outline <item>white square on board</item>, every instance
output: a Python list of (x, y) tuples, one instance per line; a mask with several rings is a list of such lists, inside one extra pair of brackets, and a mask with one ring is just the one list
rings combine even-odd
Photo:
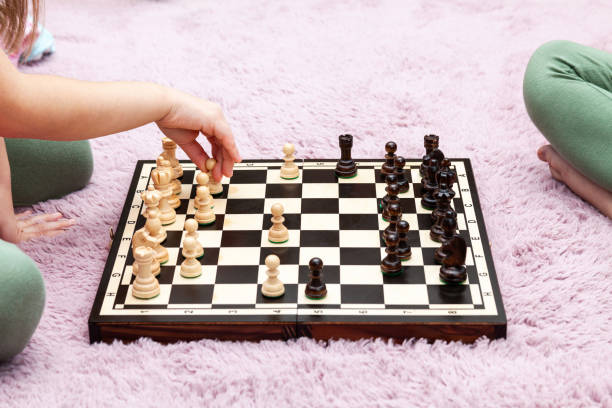
[(216, 265), (202, 265), (202, 273), (200, 276), (193, 278), (185, 278), (180, 275), (180, 271), (181, 267), (179, 265), (175, 267), (172, 284), (191, 285), (200, 285), (207, 284), (211, 285), (215, 284), (216, 276)]
[(264, 247), (300, 247), (300, 230), (288, 230), (289, 236), (289, 241), (282, 243), (273, 243), (269, 241), (268, 236), (269, 230), (263, 230), (261, 237), (261, 246)]
[(302, 186), (302, 198), (339, 198), (339, 188), (337, 183), (304, 183)]
[(284, 213), (289, 214), (297, 214), (301, 213), (301, 198), (265, 198), (264, 211), (265, 214), (271, 214), (271, 208), (274, 204), (278, 203), (282, 204), (284, 209)]
[(385, 304), (392, 305), (427, 305), (429, 302), (427, 286), (423, 284), (384, 284), (383, 286), (384, 298)]
[(339, 214), (373, 214), (377, 213), (377, 208), (378, 203), (376, 198), (339, 198)]
[[(278, 268), (279, 272), (278, 278), (285, 284), (298, 284), (299, 280), (299, 265), (285, 265), (281, 264)], [(264, 265), (259, 265), (258, 278), (257, 283), (262, 284), (268, 277), (266, 273), (268, 268)]]
[(225, 214), (224, 221), (223, 230), (261, 230), (263, 225), (264, 215), (262, 214)]
[(340, 230), (340, 246), (344, 248), (363, 248), (380, 247), (380, 234), (378, 230)]
[(259, 265), (260, 253), (260, 247), (221, 247), (219, 253), (218, 265)]
[(157, 297), (149, 299), (141, 299), (137, 298), (132, 295), (132, 285), (129, 286), (125, 302), (126, 305), (166, 305), (169, 303), (169, 299), (172, 285), (168, 284), (160, 284), (160, 293)]
[(301, 214), (301, 230), (339, 230), (339, 214)]
[[(302, 247), (300, 250), (300, 257), (299, 259), (300, 265), (308, 265), (310, 260), (315, 257), (320, 258), (323, 262), (325, 269), (325, 265), (340, 265), (340, 247)], [(324, 268), (323, 271), (324, 274)]]
[(228, 193), (227, 195), (228, 199), (257, 199), (265, 197), (266, 185), (264, 184), (230, 184), (228, 189)]
[(340, 265), (340, 280), (341, 284), (383, 284), (383, 276), (379, 265)]
[(295, 179), (286, 180), (280, 177), (280, 169), (267, 169), (267, 175), (266, 184), (298, 184), (302, 182), (301, 175), (302, 177), (302, 170), (299, 171), (299, 176)]
[(375, 173), (374, 169), (368, 169), (358, 168), (356, 177), (350, 178), (338, 178), (338, 182), (343, 184), (346, 183), (375, 183)]
[(319, 304), (323, 305), (338, 304), (338, 306), (341, 302), (340, 284), (326, 284), (327, 294), (325, 298), (317, 300), (310, 299), (306, 297), (305, 292), (306, 284), (300, 284), (298, 287), (298, 304), (304, 304), (315, 305)]
[(212, 304), (218, 305), (219, 304), (255, 304), (257, 295), (257, 284), (215, 284), (213, 291)]

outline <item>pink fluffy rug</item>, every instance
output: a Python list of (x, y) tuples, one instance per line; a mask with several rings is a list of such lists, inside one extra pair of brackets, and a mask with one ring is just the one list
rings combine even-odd
[(535, 149), (545, 142), (527, 117), (522, 100), (522, 75), (531, 52), (550, 39), (569, 39), (612, 51), (610, 1), (394, 1), (242, 1), (48, 0), (46, 24), (57, 40), (57, 54), (26, 71), (93, 80), (150, 80), (174, 86), (221, 103), (232, 125), (244, 158), (280, 157), (283, 142), (294, 141), (301, 157), (336, 157), (338, 133), (355, 134), (354, 157), (381, 157), (385, 140), (395, 140), (406, 157), (421, 156), (423, 134), (438, 133), (447, 154), (472, 160), (508, 319), (508, 340), (480, 341), (474, 345), (414, 342), (394, 346), (380, 341), (318, 343), (305, 339), (293, 342), (234, 343), (205, 341), (164, 346), (145, 339), (131, 345), (88, 344), (87, 319), (107, 254), (108, 230), (117, 224), (136, 160), (154, 158), (159, 151), (160, 132), (153, 125), (93, 141), (96, 168), (90, 186), (68, 197), (34, 206), (37, 211), (59, 211), (78, 219), (78, 225), (60, 238), (23, 245), (24, 250), (36, 260), (46, 280), (47, 302), (44, 316), (28, 348), (9, 364), (0, 365), (0, 406), (370, 406), (612, 406), (612, 303), (611, 222), (550, 177), (547, 166), (536, 160)]

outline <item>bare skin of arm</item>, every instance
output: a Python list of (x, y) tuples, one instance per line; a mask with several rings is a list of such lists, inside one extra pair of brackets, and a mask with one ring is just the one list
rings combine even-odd
[[(0, 135), (7, 138), (25, 138), (64, 141), (89, 139), (120, 132), (154, 122), (166, 136), (174, 140), (200, 169), (205, 169), (205, 161), (210, 157), (196, 138), (202, 133), (211, 145), (211, 154), (218, 162), (212, 173), (217, 181), (224, 175), (231, 177), (234, 163), (241, 161), (231, 129), (220, 107), (214, 103), (158, 84), (139, 82), (91, 82), (74, 80), (55, 76), (37, 75), (20, 73), (10, 62), (5, 54), (0, 51)], [(42, 235), (55, 235), (75, 222), (63, 219), (61, 214), (45, 214), (29, 218), (29, 213), (15, 215), (12, 205), (10, 181), (10, 172), (4, 141), (0, 136), (0, 238), (14, 243)]]

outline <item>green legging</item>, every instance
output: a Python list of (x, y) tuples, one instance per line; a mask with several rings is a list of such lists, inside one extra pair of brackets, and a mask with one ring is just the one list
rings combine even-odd
[[(93, 161), (89, 141), (69, 142), (53, 142), (38, 140), (5, 139), (11, 171), (11, 180), (14, 205), (28, 205), (51, 198), (57, 198), (83, 187), (89, 182), (93, 168)], [(43, 311), (45, 296), (43, 279), (34, 261), (22, 252), (17, 246), (0, 240), (0, 257), (2, 264), (0, 271), (0, 362), (8, 360), (22, 351), (27, 344), (37, 326)]]
[(527, 112), (536, 126), (560, 155), (569, 162), (586, 177), (608, 190), (612, 192), (612, 54), (568, 41), (551, 41), (538, 48), (529, 61), (524, 78), (523, 91)]

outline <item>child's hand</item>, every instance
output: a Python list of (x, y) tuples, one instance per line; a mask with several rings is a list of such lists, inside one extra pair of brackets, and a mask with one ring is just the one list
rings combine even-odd
[(16, 243), (40, 237), (52, 237), (60, 234), (70, 227), (75, 224), (75, 220), (71, 219), (65, 219), (61, 213), (43, 214), (32, 216), (32, 212), (29, 210), (22, 213), (16, 214), (16, 220), (17, 228), (15, 242)]
[(213, 170), (213, 177), (219, 181), (223, 175), (231, 177), (234, 163), (242, 161), (236, 146), (232, 132), (219, 106), (212, 102), (175, 90), (170, 90), (169, 92), (173, 101), (171, 109), (167, 115), (156, 123), (165, 135), (174, 140), (200, 169), (205, 169), (205, 161), (209, 158), (202, 146), (196, 139), (201, 132), (206, 136), (212, 147), (212, 154), (218, 163)]

